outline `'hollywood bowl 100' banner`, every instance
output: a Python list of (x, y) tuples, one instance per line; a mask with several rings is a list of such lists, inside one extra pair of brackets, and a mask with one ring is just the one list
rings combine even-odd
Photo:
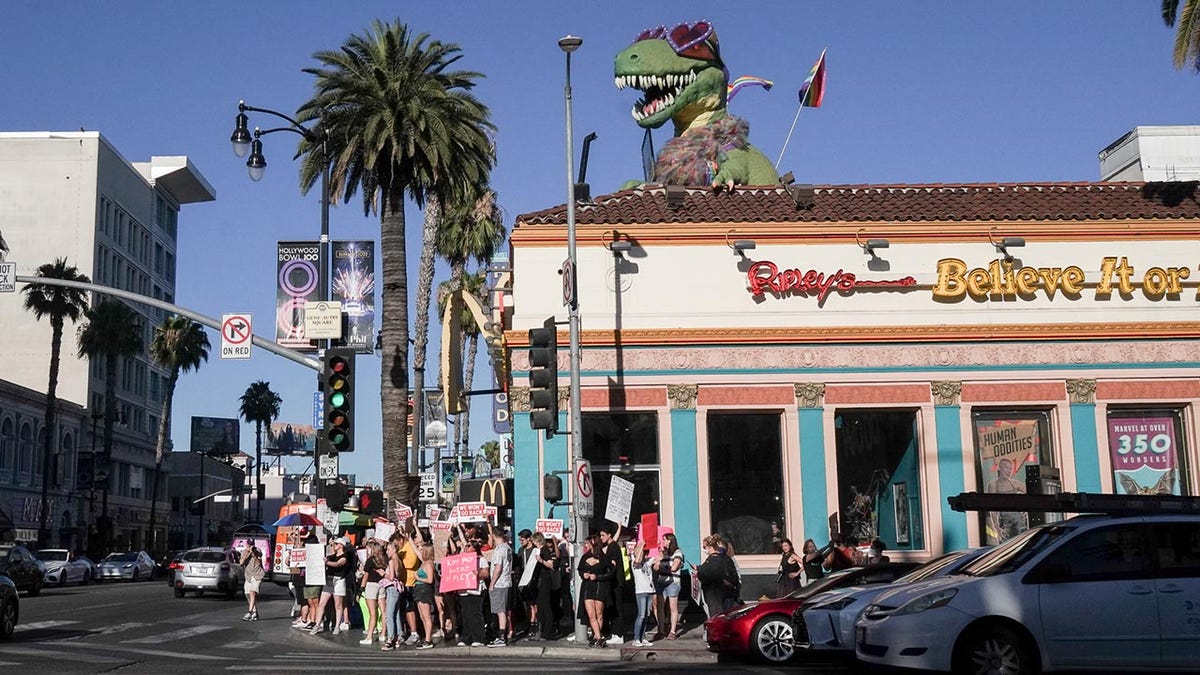
[(325, 262), (320, 259), (320, 242), (292, 242), (280, 241), (277, 248), (277, 279), (276, 340), (280, 345), (301, 351), (315, 351), (315, 344), (304, 336), (304, 314), (306, 302), (320, 300), (320, 271)]
[(1109, 444), (1114, 476), (1114, 486), (1116, 494), (1157, 494), (1180, 495), (1175, 418), (1168, 415), (1116, 417), (1108, 419)]

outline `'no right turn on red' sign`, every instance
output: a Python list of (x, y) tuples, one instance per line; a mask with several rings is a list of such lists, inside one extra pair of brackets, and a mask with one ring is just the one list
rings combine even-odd
[(251, 314), (247, 313), (222, 314), (221, 345), (221, 351), (220, 355), (222, 359), (251, 359), (252, 333)]

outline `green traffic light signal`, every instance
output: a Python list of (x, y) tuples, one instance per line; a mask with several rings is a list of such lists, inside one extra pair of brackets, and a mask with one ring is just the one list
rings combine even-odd
[(324, 439), (327, 452), (349, 452), (353, 450), (353, 398), (354, 350), (349, 348), (332, 348), (326, 351), (322, 378), (325, 406), (325, 424)]

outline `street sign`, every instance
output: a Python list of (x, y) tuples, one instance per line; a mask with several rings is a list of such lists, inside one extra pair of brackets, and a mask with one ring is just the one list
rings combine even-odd
[(436, 473), (432, 472), (422, 472), (420, 476), (419, 501), (422, 503), (437, 503), (437, 486), (438, 478)]
[(322, 430), (324, 427), (323, 423), (324, 421), (324, 391), (316, 391), (313, 395), (313, 426), (315, 430)]
[(576, 303), (576, 279), (574, 263), (570, 260), (564, 261), (560, 270), (560, 274), (562, 277), (562, 293), (563, 305), (569, 307), (574, 307)]
[(220, 358), (225, 359), (251, 359), (252, 331), (251, 314), (247, 313), (222, 314), (221, 347)]
[(338, 477), (339, 464), (337, 455), (329, 454), (323, 454), (319, 456), (318, 473), (318, 478), (322, 480), (336, 480)]
[(342, 339), (342, 311), (340, 302), (320, 301), (307, 301), (304, 308), (304, 334), (306, 338), (315, 339)]
[(16, 262), (0, 262), (0, 292), (9, 293), (16, 291)]
[(594, 516), (595, 495), (590, 463), (587, 459), (579, 459), (574, 473), (575, 495), (575, 506), (578, 516), (585, 518), (590, 518)]

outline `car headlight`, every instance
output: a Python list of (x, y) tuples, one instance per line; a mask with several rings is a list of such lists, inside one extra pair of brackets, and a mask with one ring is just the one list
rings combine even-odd
[(728, 621), (736, 620), (746, 615), (754, 609), (755, 605), (748, 605), (748, 606), (738, 609), (730, 613), (724, 615), (724, 619)]
[(946, 606), (957, 593), (958, 588), (948, 588), (921, 596), (903, 605), (896, 610), (892, 615), (904, 615), (918, 613), (929, 609)]
[(129, 564), (125, 564), (123, 567), (126, 569), (132, 568), (134, 564), (130, 563)]
[(840, 611), (848, 607), (856, 602), (856, 598), (842, 598), (811, 608), (814, 609), (836, 611)]

